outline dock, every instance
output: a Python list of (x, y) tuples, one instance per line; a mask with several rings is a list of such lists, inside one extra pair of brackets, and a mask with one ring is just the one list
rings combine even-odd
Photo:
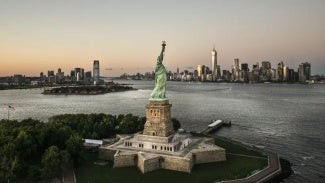
[(211, 121), (213, 122), (209, 124), (206, 128), (199, 132), (199, 133), (206, 134), (210, 133), (218, 129), (223, 126), (227, 126), (230, 127), (231, 125), (231, 121), (229, 120), (219, 120), (221, 119), (217, 120)]

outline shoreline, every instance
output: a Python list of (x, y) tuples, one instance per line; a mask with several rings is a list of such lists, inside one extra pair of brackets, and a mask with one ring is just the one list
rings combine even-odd
[(138, 90), (132, 87), (126, 86), (123, 84), (112, 84), (114, 85), (102, 86), (94, 86), (90, 85), (80, 86), (65, 86), (54, 88), (48, 90), (44, 90), (42, 93), (42, 94), (47, 95), (99, 95), (108, 93), (121, 92), (129, 91), (134, 90)]
[(265, 168), (248, 177), (241, 179), (237, 179), (225, 181), (221, 181), (220, 183), (231, 183), (254, 182), (275, 183), (279, 183), (286, 179), (290, 178), (291, 175), (293, 175), (293, 170), (292, 170), (290, 161), (281, 157), (275, 152), (271, 150), (258, 147), (252, 144), (251, 145), (238, 141), (233, 140), (228, 138), (216, 135), (211, 132), (206, 134), (204, 133), (201, 134), (206, 135), (215, 138), (224, 140), (235, 145), (241, 146), (247, 149), (262, 153), (268, 157), (268, 166)]

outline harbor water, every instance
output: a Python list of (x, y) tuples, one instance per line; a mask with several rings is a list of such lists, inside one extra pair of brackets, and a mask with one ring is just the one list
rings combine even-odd
[[(199, 131), (205, 128), (213, 119), (230, 119), (233, 125), (229, 128), (222, 128), (216, 132), (216, 135), (222, 136), (275, 151), (282, 157), (291, 162), (295, 174), (283, 182), (325, 182), (325, 85), (277, 84), (241, 84), (221, 83), (173, 82), (169, 81), (167, 85), (167, 95), (172, 105), (172, 116), (178, 119), (185, 130)], [(9, 119), (21, 120), (27, 118), (39, 119), (46, 122), (48, 118), (54, 115), (69, 113), (99, 113), (122, 114), (130, 113), (141, 116), (145, 116), (145, 107), (154, 85), (154, 81), (134, 81), (118, 80), (114, 82), (131, 84), (138, 90), (100, 95), (41, 95), (42, 89), (10, 90), (0, 91), (0, 119), (8, 119), (8, 104), (16, 109), (9, 112)]]

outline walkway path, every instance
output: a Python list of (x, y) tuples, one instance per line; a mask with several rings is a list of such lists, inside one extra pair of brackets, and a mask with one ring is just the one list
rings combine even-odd
[[(228, 181), (222, 181), (218, 183), (262, 183), (266, 182), (275, 176), (281, 173), (281, 167), (279, 158), (277, 153), (264, 149), (260, 149), (255, 147), (248, 146), (241, 144), (243, 146), (253, 149), (253, 150), (261, 152), (267, 156), (268, 160), (268, 166), (262, 170), (248, 177), (241, 179), (232, 180)], [(212, 132), (210, 127), (205, 129), (200, 132), (207, 135), (213, 137), (213, 135), (209, 134)], [(242, 156), (256, 158), (258, 158), (254, 156), (242, 155), (238, 154), (228, 153), (227, 154)], [(234, 141), (230, 140), (230, 142), (234, 143)]]
[(236, 156), (246, 157), (260, 159), (269, 159), (266, 157), (254, 156), (242, 154), (228, 153), (225, 154)]
[(67, 168), (64, 174), (64, 183), (76, 183), (74, 171), (73, 166), (71, 163)]
[(281, 168), (279, 158), (277, 154), (278, 153), (270, 152), (272, 151), (263, 150), (263, 153), (268, 156), (268, 166), (264, 169), (255, 174), (252, 175), (246, 178), (233, 180), (227, 181), (222, 181), (219, 183), (261, 183), (265, 182), (269, 180), (274, 176), (280, 173), (281, 172)]

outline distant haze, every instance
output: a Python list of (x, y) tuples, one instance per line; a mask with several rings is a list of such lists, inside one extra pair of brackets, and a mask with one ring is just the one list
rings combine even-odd
[(66, 73), (76, 67), (83, 67), (85, 71), (92, 70), (93, 60), (100, 60), (101, 76), (117, 76), (125, 72), (132, 73), (152, 71), (161, 48), (161, 40), (167, 40), (166, 53), (164, 63), (168, 70), (176, 71), (177, 66), (182, 70), (191, 67), (195, 68), (199, 64), (211, 67), (211, 53), (214, 44), (218, 54), (218, 63), (222, 69), (230, 70), (234, 58), (239, 58), (241, 63), (248, 63), (250, 68), (252, 64), (266, 60), (270, 61), (274, 69), (279, 61), (284, 61), (285, 65), (296, 70), (300, 62), (310, 62), (312, 74), (325, 74), (325, 0), (274, 0), (270, 1), (252, 0), (209, 0), (201, 1), (179, 0), (175, 1), (167, 0), (158, 1), (140, 0), (135, 1), (83, 0), (57, 0), (53, 1), (39, 0), (0, 0), (0, 76), (19, 74), (31, 76), (38, 76), (41, 71), (47, 74), (48, 69), (56, 72), (59, 67)]

